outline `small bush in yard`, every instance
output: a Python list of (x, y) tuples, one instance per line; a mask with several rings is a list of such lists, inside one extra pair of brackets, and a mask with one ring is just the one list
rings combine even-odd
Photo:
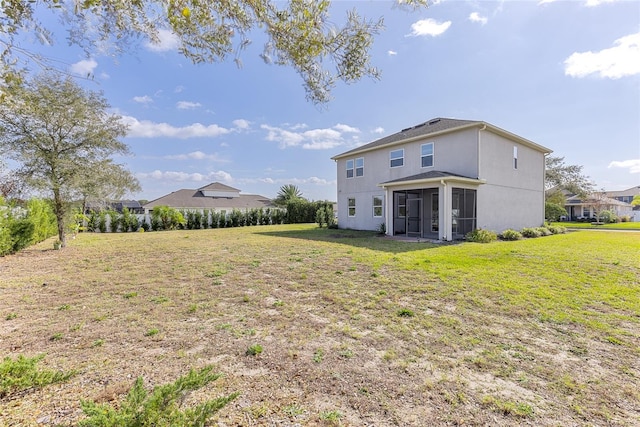
[(540, 236), (547, 236), (552, 234), (550, 230), (548, 228), (544, 227), (538, 227), (536, 228), (540, 234)]
[(523, 228), (521, 232), (522, 236), (528, 238), (533, 238), (540, 237), (541, 235), (537, 228)]
[(246, 350), (245, 354), (249, 356), (255, 356), (262, 353), (263, 349), (263, 347), (259, 344), (255, 344), (251, 346)]
[(28, 358), (20, 355), (14, 360), (7, 356), (0, 364), (0, 399), (15, 392), (35, 388), (43, 387), (47, 385), (64, 381), (76, 373), (72, 372), (67, 373), (48, 370), (38, 369), (37, 364), (44, 358), (44, 354), (32, 358)]
[(549, 226), (548, 229), (551, 233), (552, 234), (562, 234), (566, 233), (566, 228), (562, 226)]
[(142, 376), (138, 378), (122, 403), (116, 409), (108, 404), (99, 404), (89, 401), (81, 401), (82, 410), (89, 417), (80, 421), (77, 425), (89, 427), (143, 426), (204, 427), (211, 416), (221, 409), (228, 403), (237, 397), (239, 393), (233, 393), (227, 396), (207, 401), (195, 407), (182, 410), (181, 406), (188, 392), (199, 389), (220, 377), (220, 375), (211, 373), (212, 367), (208, 366), (198, 371), (193, 369), (185, 376), (178, 378), (175, 382), (155, 387), (150, 394), (144, 389)]
[(509, 229), (507, 229), (500, 234), (500, 237), (502, 240), (513, 241), (522, 239), (523, 237), (521, 233), (515, 230)]
[(495, 232), (478, 228), (466, 234), (465, 237), (466, 241), (481, 243), (488, 243), (496, 240), (497, 236)]

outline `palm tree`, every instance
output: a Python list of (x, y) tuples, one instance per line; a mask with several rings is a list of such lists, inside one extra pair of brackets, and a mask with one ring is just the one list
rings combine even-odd
[(302, 199), (302, 194), (296, 185), (286, 184), (281, 187), (274, 202), (278, 206), (284, 206), (290, 201), (298, 199)]

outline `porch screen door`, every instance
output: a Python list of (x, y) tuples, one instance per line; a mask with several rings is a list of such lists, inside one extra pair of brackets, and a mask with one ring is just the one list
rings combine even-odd
[(407, 235), (418, 235), (418, 236), (422, 234), (422, 214), (421, 216), (422, 198), (417, 198), (415, 199), (407, 199)]

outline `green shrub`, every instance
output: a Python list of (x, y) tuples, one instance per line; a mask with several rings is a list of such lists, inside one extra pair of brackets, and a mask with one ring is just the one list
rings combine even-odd
[(599, 217), (601, 222), (608, 223), (614, 223), (618, 222), (618, 217), (613, 211), (607, 210), (601, 212)]
[(204, 427), (213, 414), (217, 412), (240, 394), (235, 392), (227, 396), (209, 400), (192, 408), (180, 409), (189, 391), (199, 389), (220, 377), (220, 375), (211, 373), (212, 367), (208, 366), (198, 371), (193, 369), (186, 375), (171, 383), (155, 387), (150, 394), (144, 389), (142, 376), (138, 378), (124, 400), (119, 404), (117, 409), (107, 403), (99, 404), (89, 401), (81, 401), (81, 407), (87, 418), (79, 422), (78, 426), (103, 427), (130, 426), (140, 427), (155, 426), (190, 427)]
[(546, 227), (539, 227), (535, 228), (537, 229), (541, 237), (542, 236), (547, 236), (552, 234), (550, 230)]
[(502, 240), (513, 241), (522, 239), (523, 237), (521, 233), (515, 230), (511, 229), (507, 229), (500, 234), (500, 237)]
[(630, 216), (626, 215), (624, 215), (619, 218), (621, 222), (630, 222), (631, 218)]
[(318, 224), (319, 228), (323, 228), (323, 225), (327, 224), (327, 213), (325, 208), (321, 206), (316, 212), (316, 221)]
[(568, 213), (562, 205), (556, 203), (546, 202), (545, 205), (545, 218), (549, 221), (559, 221), (561, 216), (567, 216)]
[(547, 228), (551, 233), (552, 234), (559, 234), (563, 233), (562, 228), (564, 228), (565, 227), (557, 226), (548, 226)]
[(251, 346), (246, 350), (245, 354), (249, 356), (255, 356), (262, 353), (263, 349), (263, 347), (259, 344), (255, 344)]
[(466, 234), (465, 237), (466, 241), (481, 243), (488, 243), (496, 240), (497, 236), (495, 232), (478, 228)]
[(45, 240), (48, 238), (57, 234), (57, 222), (51, 206), (47, 201), (41, 199), (33, 198), (27, 204), (28, 215), (29, 220), (34, 224), (34, 231), (31, 244), (34, 244)]
[(65, 381), (76, 373), (74, 372), (65, 373), (56, 371), (38, 369), (37, 364), (44, 358), (44, 354), (32, 358), (28, 358), (20, 355), (14, 360), (7, 356), (0, 364), (0, 401), (3, 397), (13, 393), (34, 388), (39, 388), (51, 384)]
[(540, 237), (541, 235), (537, 228), (523, 228), (521, 232), (522, 236), (528, 238), (533, 238)]

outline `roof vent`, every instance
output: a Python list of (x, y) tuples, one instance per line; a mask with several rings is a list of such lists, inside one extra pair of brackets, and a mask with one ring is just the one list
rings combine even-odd
[(430, 125), (432, 125), (437, 123), (441, 121), (441, 119), (439, 118), (432, 120), (427, 123)]
[(401, 132), (405, 132), (412, 129), (412, 127), (407, 128), (403, 129), (402, 128)]

